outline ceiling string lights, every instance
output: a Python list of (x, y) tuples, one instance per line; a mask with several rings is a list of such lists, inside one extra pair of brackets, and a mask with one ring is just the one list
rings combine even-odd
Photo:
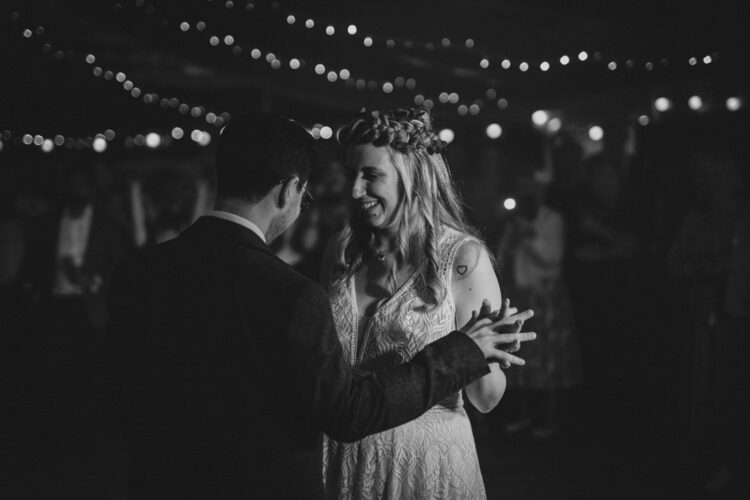
[[(193, 22), (183, 20), (178, 22), (165, 18), (162, 22), (162, 26), (177, 26), (180, 33), (198, 32), (205, 33), (209, 45), (213, 47), (222, 47), (230, 50), (233, 55), (238, 56), (247, 55), (255, 61), (264, 62), (274, 70), (284, 69), (288, 71), (305, 70), (308, 74), (312, 72), (332, 83), (342, 83), (346, 86), (358, 90), (380, 91), (389, 95), (398, 89), (413, 90), (417, 87), (416, 79), (397, 76), (391, 80), (355, 78), (347, 68), (337, 69), (328, 67), (322, 63), (310, 63), (302, 58), (281, 58), (276, 50), (262, 50), (256, 45), (249, 49), (237, 41), (238, 37), (231, 34), (211, 34), (206, 19)], [(422, 94), (413, 95), (413, 103), (432, 109), (437, 102), (454, 105), (459, 116), (476, 116), (487, 103), (483, 97), (472, 99), (462, 103), (459, 102), (457, 92), (441, 93), (439, 97), (427, 97)], [(148, 15), (154, 14), (151, 6), (147, 7), (144, 2), (136, 2), (135, 6)], [(496, 105), (502, 111), (508, 107), (508, 98), (501, 98), (491, 103)], [(356, 25), (350, 25), (352, 31), (357, 32)], [(444, 93), (450, 98), (442, 98)], [(297, 18), (292, 16), (295, 24)], [(314, 21), (308, 24), (316, 25)]]
[[(190, 116), (194, 118), (203, 120), (207, 123), (220, 128), (232, 118), (229, 112), (209, 111), (204, 105), (190, 104), (176, 97), (166, 97), (145, 89), (139, 86), (123, 72), (96, 65), (97, 57), (94, 53), (81, 54), (75, 50), (68, 49), (64, 50), (58, 49), (48, 41), (42, 44), (41, 49), (44, 53), (51, 54), (58, 60), (67, 59), (83, 61), (90, 66), (93, 77), (113, 82), (119, 86), (134, 99), (145, 104), (156, 105), (163, 109), (175, 109), (181, 114)], [(46, 30), (42, 25), (35, 28), (23, 28), (20, 35), (29, 40), (33, 36), (40, 37), (46, 34)], [(11, 18), (14, 22), (20, 19), (19, 13), (13, 13)]]
[[(353, 23), (333, 23), (295, 11), (286, 10), (278, 1), (267, 4), (256, 4), (252, 2), (245, 2), (244, 12), (256, 13), (262, 8), (277, 15), (285, 24), (321, 34), (326, 37), (337, 36), (343, 39), (356, 40), (359, 45), (368, 48), (383, 46), (389, 49), (399, 48), (408, 50), (419, 48), (429, 51), (442, 50), (459, 50), (474, 54), (478, 59), (475, 64), (467, 61), (467, 67), (477, 66), (484, 70), (517, 70), (523, 73), (533, 71), (545, 73), (555, 68), (561, 68), (576, 63), (596, 64), (605, 66), (609, 71), (641, 69), (647, 71), (668, 67), (674, 64), (689, 67), (712, 64), (719, 56), (718, 52), (709, 51), (705, 54), (679, 58), (655, 57), (607, 57), (597, 50), (590, 55), (586, 50), (581, 50), (574, 54), (561, 54), (532, 58), (512, 58), (495, 54), (485, 46), (480, 46), (473, 37), (466, 38), (463, 42), (453, 42), (450, 36), (442, 36), (439, 42), (422, 41), (400, 37), (384, 35), (375, 36)], [(237, 1), (206, 0), (208, 4), (221, 5), (226, 11), (235, 11), (242, 8)]]
[[(220, 47), (230, 51), (235, 56), (249, 56), (252, 60), (266, 63), (274, 70), (284, 69), (290, 71), (302, 70), (319, 76), (331, 83), (339, 83), (359, 90), (382, 91), (387, 94), (401, 88), (409, 90), (415, 89), (417, 85), (416, 79), (410, 77), (398, 76), (388, 79), (371, 79), (354, 76), (348, 68), (333, 68), (322, 63), (312, 63), (301, 57), (281, 57), (279, 51), (272, 49), (262, 50), (257, 46), (252, 44), (248, 47), (239, 41), (239, 36), (231, 34), (211, 34), (207, 21), (203, 20), (192, 23), (188, 21), (175, 22), (165, 18), (165, 25), (173, 25), (178, 27), (179, 33), (204, 32), (208, 43), (211, 47)], [(140, 3), (135, 5), (148, 13), (144, 4)], [(352, 25), (351, 30), (356, 31), (356, 27)]]
[(169, 146), (183, 139), (190, 140), (198, 146), (208, 146), (212, 141), (215, 133), (200, 129), (194, 129), (189, 133), (176, 125), (168, 132), (161, 132), (151, 131), (130, 135), (118, 133), (111, 129), (107, 129), (103, 132), (88, 136), (73, 136), (62, 134), (16, 133), (6, 129), (0, 135), (0, 140), (4, 144), (17, 146), (38, 147), (43, 153), (51, 153), (57, 149), (80, 150), (92, 150), (97, 153), (105, 153), (111, 145), (123, 146), (127, 148), (140, 147), (155, 149)]

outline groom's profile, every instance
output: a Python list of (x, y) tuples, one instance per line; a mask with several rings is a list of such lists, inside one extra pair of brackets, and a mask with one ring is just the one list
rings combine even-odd
[(325, 292), (315, 283), (302, 277), (273, 255), (267, 244), (291, 225), (308, 199), (307, 180), (316, 158), (313, 140), (302, 126), (286, 118), (264, 113), (236, 117), (222, 132), (216, 152), (217, 196), (215, 208), (175, 239), (123, 260), (115, 271), (109, 296), (111, 334), (115, 342), (117, 406), (129, 446), (128, 498), (322, 498), (321, 445), (323, 431), (339, 441), (352, 441), (414, 419), (447, 395), (488, 373), (487, 360), (497, 356), (495, 333), (481, 321), (434, 342), (412, 360), (391, 370), (369, 373), (350, 368), (344, 363)]

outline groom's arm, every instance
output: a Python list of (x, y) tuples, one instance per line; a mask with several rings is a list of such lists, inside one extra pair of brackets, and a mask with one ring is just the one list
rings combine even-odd
[(350, 368), (343, 359), (341, 346), (337, 337), (328, 300), (318, 286), (308, 286), (297, 299), (288, 326), (291, 354), (288, 366), (293, 370), (295, 379), (301, 381), (300, 397), (307, 398), (323, 431), (334, 439), (341, 441), (355, 441), (367, 435), (400, 425), (419, 416), (439, 401), (489, 372), (487, 362), (478, 346), (464, 333), (454, 332), (428, 346), (409, 362), (390, 369), (373, 372), (366, 372)]

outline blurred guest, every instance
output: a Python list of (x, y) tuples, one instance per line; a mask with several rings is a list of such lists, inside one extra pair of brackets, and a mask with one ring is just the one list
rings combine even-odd
[[(670, 250), (669, 263), (674, 279), (675, 292), (680, 298), (679, 310), (685, 322), (681, 331), (690, 336), (683, 359), (683, 371), (688, 376), (685, 414), (688, 420), (683, 431), (687, 438), (690, 456), (709, 489), (721, 489), (729, 479), (729, 449), (732, 408), (730, 398), (731, 370), (731, 340), (726, 306), (731, 305), (734, 315), (742, 318), (742, 283), (736, 280), (742, 275), (743, 257), (733, 253), (733, 238), (737, 238), (737, 245), (742, 243), (742, 228), (738, 223), (742, 199), (741, 183), (736, 164), (731, 160), (712, 153), (700, 153), (692, 154), (689, 163), (693, 203)], [(727, 295), (730, 266), (734, 266), (738, 274), (732, 278), (730, 301)]]
[(0, 169), (0, 322), (2, 329), (0, 336), (0, 362), (9, 372), (22, 360), (24, 356), (17, 356), (19, 348), (24, 341), (24, 337), (21, 333), (21, 328), (26, 318), (24, 309), (25, 304), (18, 292), (19, 276), (26, 249), (25, 238), (24, 221), (19, 209), (19, 198), (15, 173), (8, 167)]
[(532, 426), (532, 436), (539, 438), (551, 437), (560, 430), (559, 402), (562, 390), (579, 386), (581, 379), (580, 352), (573, 324), (572, 312), (567, 289), (562, 278), (562, 266), (565, 243), (565, 225), (561, 215), (546, 204), (545, 198), (550, 179), (546, 171), (538, 170), (532, 178), (521, 179), (514, 215), (504, 232), (498, 248), (498, 257), (506, 271), (504, 284), (514, 298), (535, 311), (534, 328), (545, 333), (528, 346), (525, 369), (508, 372), (512, 391), (517, 387), (520, 398), (520, 414), (518, 419), (505, 425), (508, 432), (516, 432)]
[(272, 243), (271, 248), (280, 259), (299, 272), (311, 279), (317, 279), (319, 275), (323, 249), (320, 239), (320, 214), (318, 210), (312, 207), (300, 215), (296, 222), (283, 234)]
[(591, 417), (614, 417), (622, 413), (615, 411), (636, 395), (631, 373), (627, 366), (637, 360), (635, 355), (637, 346), (645, 339), (634, 339), (634, 330), (629, 324), (634, 295), (633, 260), (636, 250), (629, 210), (622, 191), (624, 181), (615, 160), (604, 154), (597, 154), (588, 158), (584, 165), (584, 178), (570, 221), (569, 262), (568, 277), (582, 353), (583, 376), (590, 391), (588, 400), (593, 406), (587, 410)]
[[(49, 212), (29, 220), (26, 229), (26, 250), (19, 278), (22, 290), (26, 299), (28, 316), (19, 335), (23, 335), (24, 384), (32, 389), (24, 391), (23, 414), (22, 450), (32, 464), (44, 464), (49, 460), (85, 450), (88, 445), (94, 408), (91, 401), (93, 363), (97, 361), (97, 348), (104, 339), (103, 327), (107, 318), (105, 295), (110, 273), (123, 250), (122, 226), (116, 213), (111, 210), (98, 185), (96, 167), (84, 158), (77, 157), (65, 167), (61, 199)], [(52, 470), (45, 474), (51, 481), (72, 479), (62, 477), (60, 471)]]
[(560, 213), (566, 220), (574, 211), (578, 186), (583, 175), (581, 171), (583, 164), (583, 148), (573, 137), (566, 135), (558, 135), (553, 142), (551, 152), (551, 158), (554, 170), (554, 175), (546, 197), (546, 203)]
[(143, 185), (139, 180), (131, 181), (129, 190), (131, 213), (136, 246), (152, 245), (167, 241), (177, 236), (201, 215), (208, 211), (209, 205), (212, 202), (207, 181), (202, 177), (178, 171), (174, 168), (164, 167), (153, 172)]
[(2, 168), (0, 172), (0, 292), (4, 296), (16, 282), (21, 266), (25, 249), (23, 222), (17, 206), (18, 192), (14, 172), (9, 168)]
[(94, 165), (83, 160), (76, 160), (67, 166), (61, 202), (47, 214), (31, 221), (27, 233), (27, 255), (23, 265), (22, 278), (25, 289), (31, 293), (36, 301), (46, 305), (40, 309), (47, 323), (48, 332), (62, 341), (62, 337), (71, 336), (68, 340), (78, 343), (84, 340), (90, 330), (104, 326), (107, 317), (104, 294), (109, 274), (123, 251), (123, 228), (120, 217), (113, 211), (99, 189)]

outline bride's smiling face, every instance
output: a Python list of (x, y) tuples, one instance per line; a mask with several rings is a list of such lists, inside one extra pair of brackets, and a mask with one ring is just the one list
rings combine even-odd
[(368, 144), (362, 144), (348, 147), (346, 157), (346, 171), (352, 185), (351, 190), (356, 209), (362, 214), (366, 223), (376, 230), (387, 230), (393, 223), (393, 218), (402, 197), (402, 189), (398, 171), (392, 162), (386, 146), (378, 147)]

